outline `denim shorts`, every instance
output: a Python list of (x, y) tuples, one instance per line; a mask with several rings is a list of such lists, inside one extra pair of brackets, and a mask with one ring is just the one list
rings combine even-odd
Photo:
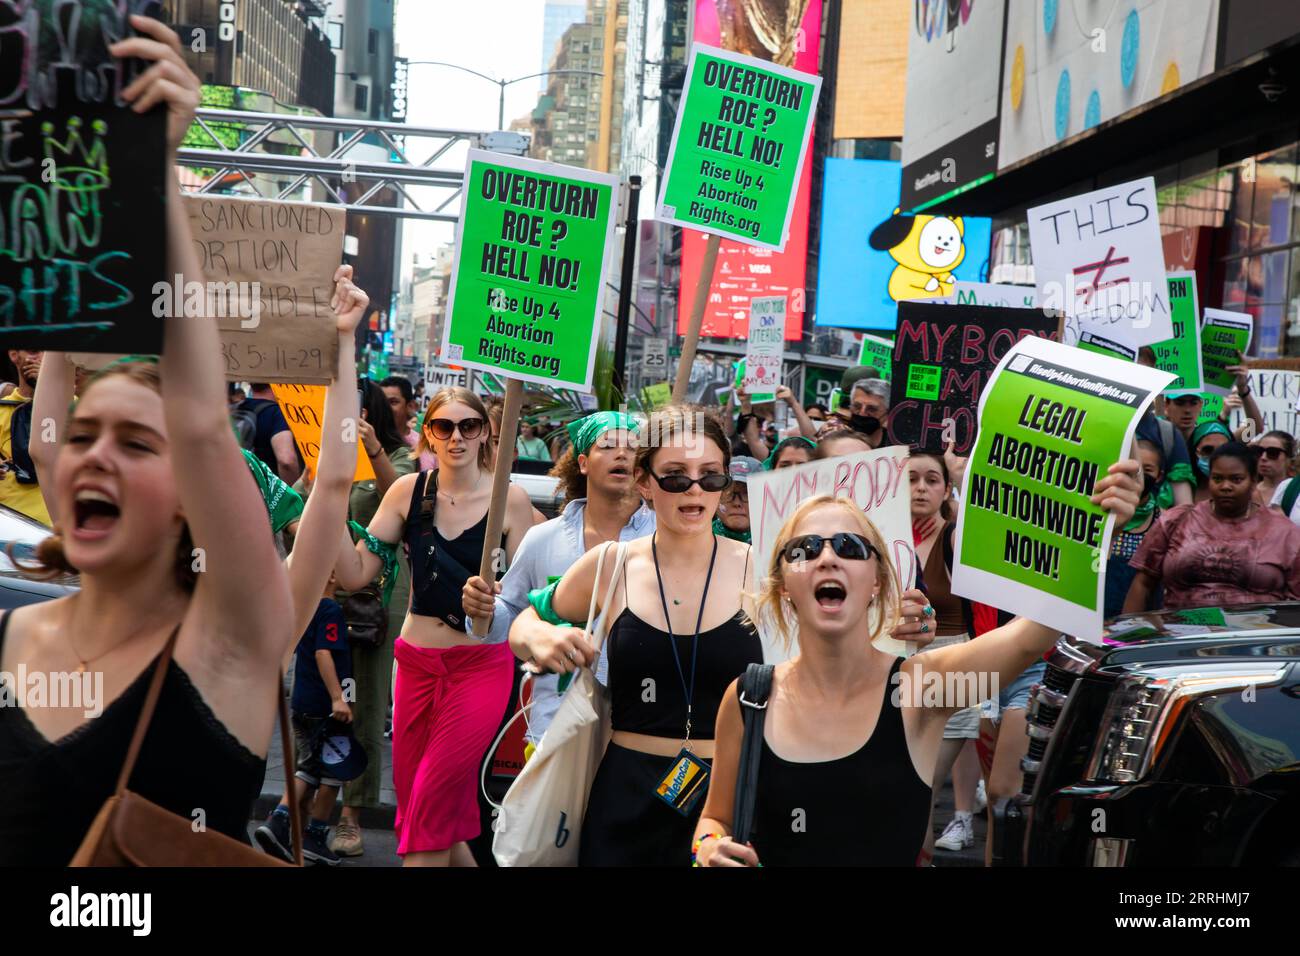
[(986, 706), (981, 715), (996, 722), (1000, 720), (1001, 711), (1014, 708), (1019, 709), (1026, 709), (1031, 691), (1034, 685), (1042, 683), (1045, 673), (1046, 661), (1040, 660), (1027, 668), (1008, 685), (999, 691), (997, 712), (993, 712), (991, 702), (986, 702)]

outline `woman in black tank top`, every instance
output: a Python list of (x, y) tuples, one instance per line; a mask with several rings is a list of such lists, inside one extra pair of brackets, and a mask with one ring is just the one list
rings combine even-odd
[[(953, 711), (975, 701), (943, 700), (943, 707), (927, 707), (933, 698), (922, 690), (950, 673), (994, 673), (1007, 684), (1057, 640), (1058, 631), (1020, 617), (972, 642), (944, 647), (901, 661), (872, 647), (872, 641), (900, 621), (931, 616), (934, 609), (899, 600), (897, 579), (879, 532), (851, 501), (822, 496), (801, 503), (781, 530), (760, 605), (762, 619), (788, 640), (790, 626), (797, 626), (801, 655), (776, 667), (765, 716), (763, 744), (755, 787), (753, 831), (746, 846), (730, 838), (744, 725), (736, 683), (731, 686), (719, 710), (713, 784), (694, 836), (696, 863), (708, 866), (799, 865), (916, 865), (929, 814), (932, 781), (944, 724)], [(1098, 484), (1095, 499), (1122, 523), (1130, 518), (1140, 493), (1137, 461), (1116, 464)]]
[[(295, 625), (294, 594), (268, 531), (267, 513), (228, 423), (216, 323), (181, 315), (164, 318), (165, 351), (160, 362), (134, 358), (115, 363), (91, 379), (61, 433), (55, 457), (38, 456), (41, 486), (56, 522), (55, 533), (37, 548), (37, 574), (81, 573), (81, 589), (70, 597), (12, 611), (0, 623), (0, 671), (58, 678), (86, 676), (93, 700), (0, 708), (0, 777), (7, 795), (0, 803), (0, 864), (66, 865), (116, 781), (160, 651), (174, 635), (175, 643), (155, 712), (128, 786), (139, 795), (188, 820), (197, 806), (205, 809), (207, 826), (243, 841), (253, 801), (260, 790), (285, 651), (306, 624)], [(171, 61), (185, 81), (158, 87), (169, 107), (167, 245), (173, 271), (192, 283), (203, 279), (173, 170), (177, 144), (193, 115), (185, 100), (200, 85), (171, 46), (176, 37), (163, 25), (136, 17), (132, 26), (160, 44), (123, 43), (119, 55)], [(322, 559), (300, 561), (300, 580), (311, 579), (312, 608), (328, 574), (338, 529), (332, 525), (315, 538)], [(366, 302), (341, 268), (334, 298), (341, 332), (346, 323), (348, 343)], [(319, 530), (344, 509), (346, 477), (341, 492), (309, 505), (300, 527)], [(349, 380), (327, 398), (326, 419), (344, 418), (337, 396), (354, 393)], [(339, 446), (322, 447), (322, 473), (345, 459)], [(47, 367), (67, 361), (60, 353), (46, 353)]]
[[(762, 655), (762, 646), (743, 609), (742, 593), (750, 588), (749, 545), (713, 535), (712, 522), (722, 490), (728, 485), (729, 448), (714, 419), (683, 408), (669, 408), (655, 414), (642, 432), (648, 439), (636, 456), (638, 488), (656, 511), (656, 533), (630, 544), (623, 579), (615, 582), (610, 607), (600, 609), (610, 623), (606, 645), (613, 734), (594, 781), (580, 835), (580, 865), (683, 865), (689, 862), (688, 845), (708, 781), (691, 791), (680, 780), (698, 781), (713, 759), (714, 716), (727, 685)], [(604, 582), (594, 580), (600, 550), (592, 549), (565, 574), (555, 592), (552, 608), (563, 619), (582, 624), (594, 592), (600, 600), (609, 592), (613, 561), (605, 561)], [(530, 607), (515, 620), (514, 628), (529, 629), (529, 642), (545, 638), (546, 625)], [(581, 640), (576, 660), (563, 666), (566, 672), (595, 662), (591, 644)]]

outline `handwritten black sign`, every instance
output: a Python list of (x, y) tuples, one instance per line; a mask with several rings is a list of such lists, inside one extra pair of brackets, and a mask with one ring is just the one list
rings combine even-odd
[(159, 106), (141, 116), (123, 104), (120, 93), (148, 64), (111, 58), (107, 46), (134, 33), (126, 18), (133, 13), (157, 16), (157, 0), (10, 0), (0, 4), (0, 346), (119, 353), (159, 353), (163, 344), (159, 284), (165, 286), (165, 109)]
[(958, 454), (968, 454), (976, 438), (978, 399), (994, 367), (1017, 341), (1031, 335), (1056, 339), (1058, 320), (1039, 310), (993, 306), (953, 305), (901, 302), (893, 353), (890, 412), (887, 427), (891, 442), (941, 454), (951, 438)]

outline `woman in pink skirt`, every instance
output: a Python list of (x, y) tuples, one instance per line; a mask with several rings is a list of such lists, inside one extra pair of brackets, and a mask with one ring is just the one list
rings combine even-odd
[[(480, 833), (476, 792), (479, 766), (505, 712), (512, 682), (514, 657), (505, 643), (485, 644), (472, 637), (462, 606), (462, 589), (469, 577), (477, 574), (485, 536), (492, 481), (487, 410), (473, 393), (461, 388), (443, 388), (433, 396), (421, 423), (420, 450), (433, 450), (440, 468), (402, 477), (390, 487), (368, 529), (370, 535), (387, 544), (405, 543), (411, 567), (411, 603), (393, 653), (397, 662), (393, 722), (393, 769), (397, 803), (397, 852), (409, 866), (474, 865), (466, 843)], [(501, 547), (507, 564), (532, 521), (532, 504), (522, 488), (510, 486)], [(341, 558), (337, 573), (341, 585), (351, 589), (364, 586), (380, 571), (381, 560), (364, 539)]]

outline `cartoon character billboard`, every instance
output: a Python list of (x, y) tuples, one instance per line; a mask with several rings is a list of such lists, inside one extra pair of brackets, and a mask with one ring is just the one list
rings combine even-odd
[(953, 296), (955, 280), (982, 281), (986, 278), (991, 229), (989, 219), (922, 214), (911, 216), (901, 214), (898, 207), (901, 173), (899, 162), (879, 160), (852, 160), (828, 158), (825, 165), (816, 309), (816, 325), (869, 330), (893, 330), (896, 326), (898, 301)]

